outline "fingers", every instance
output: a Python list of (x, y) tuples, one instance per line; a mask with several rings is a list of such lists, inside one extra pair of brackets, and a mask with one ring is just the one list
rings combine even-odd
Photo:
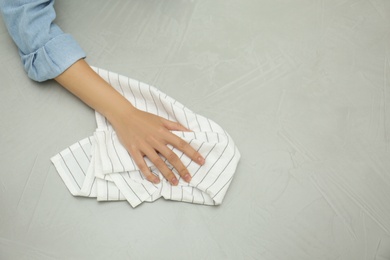
[[(155, 150), (159, 152), (162, 156), (166, 158), (169, 162), (177, 171), (180, 176), (187, 182), (191, 182), (191, 176), (188, 170), (184, 165), (180, 159), (172, 150), (167, 147), (167, 144), (170, 144), (177, 149), (181, 151), (185, 154), (193, 161), (200, 165), (204, 165), (205, 160), (201, 154), (197, 151), (189, 144), (184, 140), (168, 131), (162, 136), (163, 139), (150, 138), (149, 142)], [(164, 176), (172, 185), (176, 185), (176, 179), (173, 179), (174, 174), (172, 172), (156, 153), (155, 151), (151, 156), (146, 154), (156, 167), (161, 171)], [(181, 129), (181, 131), (186, 128), (182, 126), (178, 123), (166, 120), (165, 123), (170, 124), (171, 129)], [(160, 141), (165, 139), (165, 143)]]
[[(166, 164), (157, 153), (151, 146), (146, 146), (146, 145), (141, 148), (145, 151), (141, 152), (143, 153), (134, 151), (131, 154), (135, 162), (140, 170), (148, 180), (156, 184), (160, 182), (159, 178), (152, 173), (146, 163), (144, 159), (143, 154), (154, 164), (164, 177), (166, 179), (174, 186), (178, 185), (178, 181), (174, 173), (170, 170)], [(184, 179), (190, 181), (190, 177), (186, 168), (182, 164), (181, 172), (179, 172), (180, 176)], [(173, 161), (175, 161), (175, 165), (179, 168), (177, 161), (181, 162), (179, 158), (175, 159), (174, 157)], [(165, 146), (165, 148), (173, 153), (170, 149)], [(167, 151), (164, 151), (164, 154), (167, 155)], [(163, 150), (163, 146), (161, 146), (161, 150)]]
[[(189, 182), (191, 181), (191, 176), (188, 170), (177, 155), (163, 143), (154, 138), (150, 138), (148, 144), (144, 143), (138, 150), (134, 150), (131, 154), (140, 170), (148, 180), (154, 183), (159, 183), (158, 177), (154, 175), (146, 164), (143, 155), (145, 155), (169, 182), (174, 186), (178, 185), (178, 180), (173, 172), (169, 168), (167, 165), (158, 154), (160, 154), (175, 168), (177, 172), (184, 181)], [(173, 134), (169, 133), (168, 138), (172, 140), (171, 144), (178, 149), (185, 153), (191, 159), (199, 164), (205, 163), (203, 157), (186, 142), (180, 138)]]
[[(170, 134), (168, 138), (167, 143), (171, 144), (176, 148), (185, 153), (187, 156), (200, 165), (203, 165), (205, 161), (201, 154), (194, 149), (186, 142), (182, 139), (173, 134)], [(163, 122), (164, 126), (169, 130), (180, 131), (192, 131), (179, 124), (181, 123), (171, 121), (164, 119)]]
[[(147, 113), (134, 113), (131, 121), (125, 121), (125, 127), (119, 124), (117, 127), (120, 133), (121, 141), (125, 145), (127, 150), (142, 173), (149, 181), (157, 184), (160, 182), (159, 178), (152, 173), (145, 161), (144, 156), (148, 158), (168, 181), (173, 185), (178, 185), (178, 179), (166, 163), (167, 162), (172, 165), (182, 179), (187, 182), (191, 182), (191, 176), (188, 170), (181, 160), (167, 145), (171, 145), (185, 154), (193, 161), (200, 165), (204, 165), (204, 158), (189, 144), (185, 141), (169, 131), (183, 131), (188, 132), (190, 130), (178, 123)], [(160, 156), (166, 158), (165, 162)]]
[(153, 183), (158, 184), (160, 181), (160, 179), (151, 172), (149, 168), (146, 164), (142, 154), (139, 152), (138, 152), (132, 151), (134, 152), (130, 152), (130, 153), (134, 160), (140, 170), (144, 175), (147, 179), (149, 181)]
[(177, 149), (183, 152), (192, 160), (197, 163), (197, 164), (202, 165), (205, 163), (205, 160), (201, 154), (197, 151), (189, 144), (184, 140), (177, 136), (173, 134), (170, 134), (168, 137), (168, 143), (172, 145)]
[[(188, 170), (184, 165), (178, 156), (170, 149), (165, 145), (160, 145), (158, 148), (159, 153), (163, 155), (177, 171), (180, 176), (187, 182), (191, 182), (191, 176)], [(170, 175), (171, 171), (170, 171), (166, 174)], [(172, 180), (169, 178), (167, 178), (167, 180)], [(162, 163), (166, 166), (164, 162)]]

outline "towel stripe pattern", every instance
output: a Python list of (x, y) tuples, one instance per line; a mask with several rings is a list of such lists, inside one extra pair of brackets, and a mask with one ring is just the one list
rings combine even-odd
[(182, 152), (172, 146), (168, 146), (181, 160), (192, 176), (191, 182), (187, 183), (181, 179), (178, 173), (166, 159), (161, 157), (179, 180), (178, 186), (172, 186), (146, 157), (145, 160), (151, 171), (159, 177), (161, 181), (159, 184), (153, 184), (145, 178), (130, 155), (120, 142), (112, 126), (104, 116), (95, 111), (97, 128), (93, 135), (72, 145), (51, 158), (59, 174), (72, 195), (76, 196), (95, 197), (100, 201), (127, 200), (133, 208), (144, 202), (152, 202), (162, 197), (168, 200), (172, 200), (207, 205), (217, 205), (221, 204), (231, 182), (240, 158), (240, 154), (231, 137), (217, 124), (211, 120), (195, 113), (177, 101), (152, 86), (124, 76), (98, 68), (93, 68), (98, 74), (135, 106), (139, 109), (179, 123), (193, 132), (171, 131), (176, 135), (183, 139), (204, 156), (206, 160), (204, 165), (200, 166), (194, 162)]

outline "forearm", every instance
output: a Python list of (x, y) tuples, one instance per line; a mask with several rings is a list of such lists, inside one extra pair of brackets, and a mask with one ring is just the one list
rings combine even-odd
[(153, 174), (147, 165), (144, 160), (144, 156), (148, 157), (151, 162), (157, 167), (167, 180), (173, 185), (178, 185), (178, 180), (171, 170), (162, 159), (160, 155), (166, 158), (184, 180), (190, 183), (191, 177), (187, 169), (177, 155), (170, 149), (166, 146), (169, 144), (180, 150), (195, 162), (201, 165), (204, 164), (204, 157), (186, 142), (169, 131), (190, 131), (180, 124), (137, 109), (118, 92), (91, 69), (87, 63), (81, 59), (75, 63), (59, 76), (55, 78), (55, 80), (85, 103), (106, 117), (110, 122), (114, 128), (119, 139), (132, 157), (139, 168), (149, 181), (159, 184), (159, 178)]
[(136, 109), (126, 99), (91, 69), (91, 67), (82, 59), (75, 63), (55, 79), (58, 83), (76, 96), (89, 106), (103, 115), (110, 121), (114, 121), (113, 124), (117, 120), (121, 113), (125, 112), (128, 113)]

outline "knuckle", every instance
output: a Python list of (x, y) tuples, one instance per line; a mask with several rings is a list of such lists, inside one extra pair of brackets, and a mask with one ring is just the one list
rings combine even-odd
[(149, 174), (149, 168), (145, 165), (139, 165), (139, 170), (146, 176), (150, 175)]
[(135, 153), (135, 152), (140, 150), (140, 146), (141, 147), (144, 145), (142, 140), (140, 138), (136, 138), (133, 142), (128, 141), (125, 145), (128, 149), (130, 153), (131, 152)]
[(169, 162), (174, 163), (178, 161), (178, 157), (177, 156), (173, 151), (169, 151), (166, 155), (166, 158)]
[(163, 165), (164, 163), (161, 159), (160, 157), (156, 156), (156, 157), (151, 159), (151, 161), (156, 167), (160, 169)]
[(152, 135), (147, 135), (145, 138), (146, 143), (151, 144), (156, 143), (157, 141), (156, 137)]
[(164, 133), (165, 133), (166, 129), (164, 126), (160, 126), (156, 129), (157, 131), (160, 135)]
[(128, 147), (128, 151), (132, 154), (134, 154), (138, 149), (137, 145), (133, 143), (129, 143), (127, 147)]
[(178, 149), (183, 150), (187, 148), (188, 148), (189, 144), (185, 141), (181, 139), (180, 139), (177, 146)]
[(169, 181), (173, 179), (172, 178), (176, 177), (175, 176), (171, 171), (167, 171), (167, 172), (163, 174), (165, 178)]

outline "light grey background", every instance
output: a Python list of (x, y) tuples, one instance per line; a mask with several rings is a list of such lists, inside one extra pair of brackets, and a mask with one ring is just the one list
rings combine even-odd
[(89, 0), (57, 0), (56, 5), (58, 14), (57, 23), (76, 38), (87, 53), (89, 63), (154, 85), (198, 113), (213, 119), (228, 131), (241, 151), (242, 157), (234, 179), (222, 205), (218, 207), (201, 206), (162, 200), (133, 209), (125, 202), (99, 203), (92, 199), (72, 197), (48, 158), (71, 144), (91, 134), (95, 129), (94, 112), (52, 81), (41, 84), (30, 81), (24, 72), (15, 47), (7, 33), (4, 24), (0, 21), (0, 132), (1, 136), (0, 155), (0, 259), (289, 259), (321, 259), (382, 260), (390, 258), (390, 1), (384, 0), (137, 0), (116, 1)]

